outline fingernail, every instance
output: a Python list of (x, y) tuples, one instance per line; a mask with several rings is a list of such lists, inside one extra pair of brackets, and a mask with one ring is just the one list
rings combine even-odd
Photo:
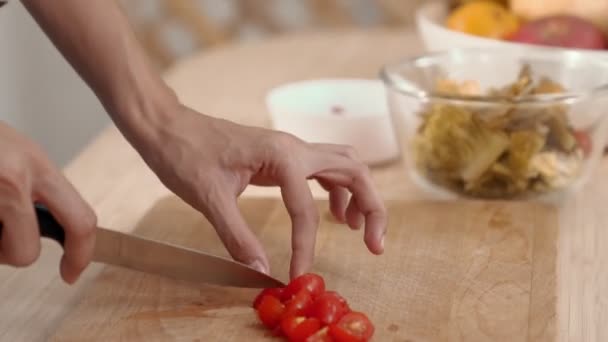
[(268, 271), (262, 262), (258, 260), (257, 260), (250, 264), (250, 266), (258, 271), (263, 273), (268, 274)]
[(380, 246), (381, 244), (381, 249), (384, 250), (385, 242), (385, 235), (383, 235), (381, 239)]

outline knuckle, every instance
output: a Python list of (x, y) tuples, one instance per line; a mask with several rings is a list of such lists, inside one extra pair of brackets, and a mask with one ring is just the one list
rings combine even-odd
[(46, 157), (43, 153), (37, 151), (30, 154), (29, 158), (32, 165), (34, 167), (38, 174), (43, 175), (48, 173), (53, 174), (59, 173), (57, 169)]
[(286, 146), (290, 146), (294, 145), (297, 141), (297, 137), (296, 139), (293, 135), (286, 133), (280, 132), (275, 134), (273, 139), (275, 147), (282, 148)]
[(371, 177), (371, 173), (370, 170), (365, 164), (361, 163), (357, 163), (355, 167), (355, 176), (356, 180), (361, 181), (363, 181)]
[(71, 235), (77, 240), (81, 242), (84, 240), (87, 240), (93, 237), (95, 232), (94, 228), (90, 227), (83, 226), (79, 226), (79, 227), (71, 232)]
[(56, 193), (61, 186), (61, 182), (58, 177), (56, 172), (48, 172), (40, 171), (34, 180), (33, 191), (38, 194), (45, 193)]
[(293, 147), (298, 144), (297, 138), (287, 133), (281, 132), (277, 132), (274, 134), (270, 135), (268, 139), (265, 142), (266, 147), (269, 152), (273, 154), (277, 154), (280, 156), (285, 156), (293, 152)]
[(97, 218), (92, 210), (86, 210), (79, 216), (77, 225), (71, 233), (73, 237), (80, 241), (89, 239), (93, 238), (95, 231), (97, 223)]
[(344, 155), (350, 159), (358, 160), (358, 154), (355, 148), (351, 146), (344, 146)]
[(97, 217), (93, 210), (89, 209), (84, 211), (82, 218), (82, 223), (83, 229), (92, 232), (96, 229), (97, 223)]
[(4, 192), (8, 196), (21, 194), (23, 187), (29, 185), (29, 171), (25, 168), (13, 165), (3, 165), (3, 166), (0, 172), (0, 191)]
[(40, 254), (40, 246), (37, 244), (24, 248), (15, 248), (9, 251), (5, 251), (5, 256), (8, 263), (16, 267), (26, 267), (31, 265), (39, 258)]

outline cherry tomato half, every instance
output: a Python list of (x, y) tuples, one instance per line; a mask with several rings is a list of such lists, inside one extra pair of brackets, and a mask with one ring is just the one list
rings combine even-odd
[(298, 316), (307, 316), (313, 303), (312, 295), (306, 290), (302, 290), (285, 303), (286, 308), (283, 316), (293, 315)]
[(314, 334), (321, 328), (321, 324), (319, 320), (315, 318), (308, 318), (301, 316), (295, 316), (291, 315), (283, 318), (281, 322), (281, 327), (283, 332), (290, 342), (304, 342), (310, 336)]
[(334, 291), (328, 291), (318, 296), (312, 305), (310, 311), (310, 315), (317, 318), (325, 325), (329, 325), (338, 321), (343, 316), (350, 311), (350, 309), (345, 299)]
[(325, 284), (323, 278), (318, 275), (308, 273), (295, 278), (286, 286), (283, 299), (285, 300), (289, 300), (299, 292), (304, 289), (310, 293), (314, 299), (325, 291)]
[(306, 342), (334, 342), (333, 338), (330, 336), (329, 331), (329, 327), (325, 326), (314, 334), (310, 336), (306, 339)]
[(280, 302), (280, 300), (275, 297), (270, 295), (266, 295), (261, 299), (259, 304), (257, 308), (256, 308), (258, 316), (262, 323), (267, 327), (271, 329), (275, 328), (281, 321), (285, 308), (284, 304)]
[(345, 315), (336, 323), (329, 326), (329, 333), (336, 342), (366, 342), (373, 336), (374, 328), (371, 322), (364, 313), (357, 312), (350, 312)]
[(261, 301), (263, 297), (269, 295), (274, 297), (280, 300), (282, 299), (284, 290), (283, 288), (267, 288), (260, 292), (256, 297), (253, 303), (253, 308), (257, 308)]

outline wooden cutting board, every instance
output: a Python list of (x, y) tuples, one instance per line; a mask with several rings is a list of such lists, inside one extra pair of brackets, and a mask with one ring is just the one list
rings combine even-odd
[[(353, 308), (368, 313), (376, 326), (375, 341), (552, 341), (555, 336), (556, 301), (556, 248), (557, 220), (554, 210), (537, 204), (459, 202), (455, 203), (389, 202), (390, 222), (385, 254), (380, 257), (372, 256), (364, 247), (362, 235), (332, 221), (327, 212), (327, 203), (318, 202), (323, 218), (318, 237), (315, 271), (323, 275), (329, 288), (341, 292), (350, 302)], [(69, 341), (273, 341), (257, 322), (250, 305), (257, 291), (190, 284), (107, 266), (73, 312), (64, 319), (53, 340)], [(227, 255), (211, 227), (201, 215), (175, 198), (167, 198), (159, 202), (142, 220), (135, 233), (142, 235)], [(266, 247), (271, 260), (274, 274), (286, 281), (289, 257), (290, 222), (281, 202), (276, 199), (251, 199), (241, 203), (243, 213)]]

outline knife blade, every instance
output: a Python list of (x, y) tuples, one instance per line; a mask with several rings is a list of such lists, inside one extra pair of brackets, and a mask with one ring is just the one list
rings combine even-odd
[[(180, 280), (196, 283), (205, 283), (224, 286), (252, 288), (283, 287), (283, 283), (272, 277), (247, 266), (229, 259), (205, 253), (195, 250), (171, 244), (98, 227), (96, 233), (96, 243), (93, 261), (106, 264)], [(65, 232), (61, 226), (44, 206), (36, 204), (35, 208), (40, 230), (41, 236), (55, 240), (63, 246), (65, 239)], [(3, 230), (0, 223), (0, 235)]]
[(198, 283), (209, 283), (217, 285), (250, 288), (284, 287), (281, 282), (265, 274), (247, 266), (227, 259), (195, 250), (102, 228), (97, 228), (94, 261), (140, 271), (164, 276), (175, 279)]

